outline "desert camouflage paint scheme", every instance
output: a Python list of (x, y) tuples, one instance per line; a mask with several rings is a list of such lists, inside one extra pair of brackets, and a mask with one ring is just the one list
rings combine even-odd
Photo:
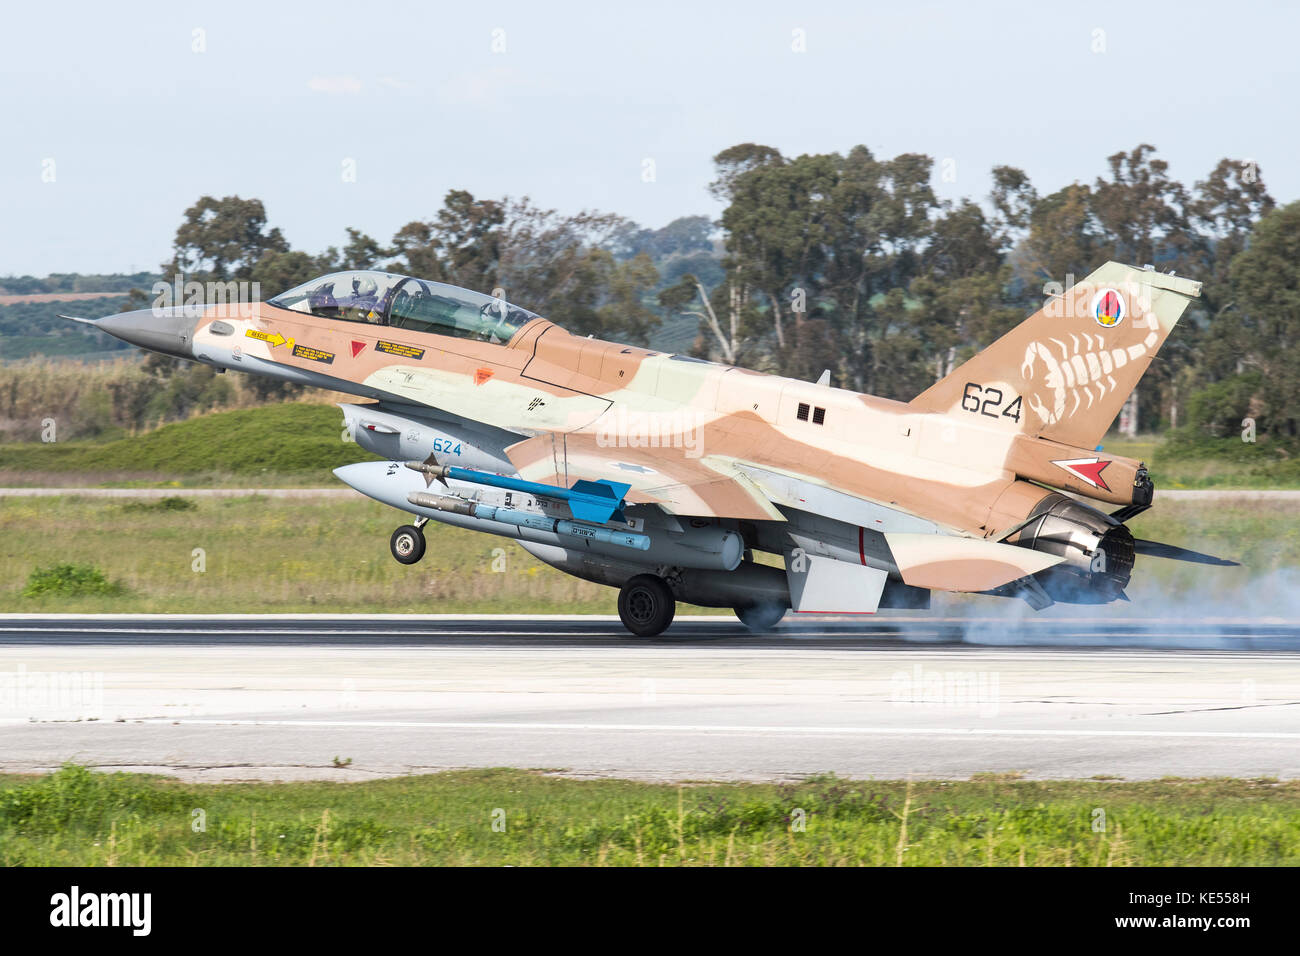
[[(394, 490), (377, 492), (367, 464), (339, 470), (340, 477), (373, 496), (431, 520), (454, 520), (436, 508), (414, 508), (408, 486), (485, 503), (500, 500), (545, 514), (569, 514), (545, 493), (501, 499), (474, 482), (458, 484), (428, 470), (472, 460), (451, 439), (467, 436), (487, 470), (563, 490), (582, 480), (626, 486), (625, 507), (607, 525), (643, 530), (657, 543), (683, 545), (681, 562), (600, 545), (527, 535), (495, 524), (481, 529), (517, 537), (528, 550), (565, 571), (618, 586), (641, 573), (665, 580), (676, 598), (742, 609), (821, 611), (871, 612), (882, 606), (927, 606), (930, 589), (1018, 595), (1037, 608), (1059, 600), (1098, 602), (1123, 597), (1136, 546), (1121, 522), (1151, 504), (1152, 487), (1142, 463), (1104, 453), (1098, 443), (1200, 285), (1182, 278), (1109, 262), (908, 403), (575, 335), (501, 300), (382, 272), (323, 277), (264, 304), (206, 306), (183, 347), (204, 363), (342, 390), (378, 403), (343, 407), (360, 443), (400, 462), (414, 448), (426, 472), (386, 469)], [(707, 527), (743, 538), (744, 559), (730, 567), (688, 557)], [(400, 318), (415, 313), (402, 291), (414, 282), (458, 316), (437, 322)], [(378, 291), (357, 310), (339, 307), (329, 291), (347, 279)], [(786, 571), (751, 561), (755, 550), (783, 557)], [(1114, 517), (1077, 499), (1121, 507)]]

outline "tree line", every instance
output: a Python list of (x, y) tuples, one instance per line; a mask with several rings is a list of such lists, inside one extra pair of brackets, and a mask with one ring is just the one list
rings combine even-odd
[(1191, 422), (1208, 433), (1225, 434), (1248, 414), (1277, 436), (1297, 434), (1296, 333), (1300, 318), (1293, 296), (1300, 270), (1292, 246), (1300, 241), (1300, 204), (1277, 210), (1255, 163), (1225, 158), (1190, 188), (1170, 177), (1167, 164), (1148, 143), (1107, 157), (1108, 174), (1041, 195), (1020, 168), (995, 166), (984, 202), (939, 200), (933, 189), (933, 159), (916, 153), (878, 159), (864, 145), (840, 154), (786, 157), (770, 147), (747, 143), (718, 153), (712, 191), (726, 205), (720, 220), (726, 250), (723, 281), (711, 287), (689, 275), (659, 297), (668, 304), (700, 311), (716, 352), (794, 377), (814, 378), (826, 367), (848, 388), (908, 400), (1042, 305), (1046, 295), (1084, 277), (1109, 259), (1202, 279), (1203, 295), (1157, 358), (1140, 389), (1140, 418), (1150, 426)]

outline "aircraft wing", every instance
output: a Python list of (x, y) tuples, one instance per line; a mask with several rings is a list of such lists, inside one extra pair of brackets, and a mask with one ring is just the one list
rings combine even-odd
[(601, 445), (593, 435), (579, 433), (537, 436), (508, 447), (507, 456), (525, 479), (569, 487), (574, 480), (618, 480), (632, 486), (626, 500), (633, 503), (652, 503), (677, 516), (786, 521), (778, 506), (810, 513), (878, 532), (942, 533), (935, 523), (898, 508), (852, 495), (807, 477), (759, 466), (726, 456), (685, 457), (679, 449), (633, 448)]
[(933, 522), (897, 508), (840, 491), (828, 485), (811, 480), (806, 477), (739, 462), (735, 468), (759, 489), (771, 503), (874, 531), (885, 532), (936, 533), (940, 528)]
[(777, 505), (825, 517), (882, 535), (905, 583), (918, 587), (960, 591), (983, 591), (1018, 581), (1061, 562), (1059, 557), (1011, 545), (948, 533), (928, 520), (887, 505), (852, 496), (806, 478), (715, 456), (688, 457), (652, 448), (602, 447), (590, 435), (544, 435), (511, 445), (506, 453), (524, 479), (569, 487), (577, 480), (616, 480), (632, 486), (625, 498), (632, 503), (654, 503), (673, 515), (684, 516), (786, 521)]
[(573, 433), (538, 436), (512, 445), (505, 451), (523, 479), (568, 487), (576, 480), (616, 480), (632, 486), (625, 499), (632, 503), (654, 503), (670, 514), (683, 516), (785, 521), (784, 517), (761, 488), (730, 459), (715, 456), (687, 457), (677, 448), (668, 453), (658, 448), (602, 447), (594, 435)]

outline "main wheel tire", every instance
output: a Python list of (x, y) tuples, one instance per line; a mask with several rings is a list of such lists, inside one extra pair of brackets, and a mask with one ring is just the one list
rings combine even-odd
[(673, 620), (675, 609), (675, 600), (669, 587), (662, 578), (649, 574), (641, 574), (632, 578), (624, 584), (619, 594), (618, 609), (622, 624), (633, 634), (640, 637), (653, 637), (663, 632)]
[(404, 525), (395, 530), (390, 540), (390, 550), (394, 558), (399, 562), (406, 565), (412, 565), (421, 560), (425, 553), (426, 547), (426, 540), (421, 530), (413, 525)]
[(734, 608), (737, 616), (746, 627), (755, 632), (765, 632), (771, 630), (784, 616), (787, 609), (784, 605), (775, 603), (764, 603)]

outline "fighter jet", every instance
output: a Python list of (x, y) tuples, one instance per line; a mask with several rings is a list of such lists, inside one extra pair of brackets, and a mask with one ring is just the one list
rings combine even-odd
[(82, 321), (139, 347), (217, 367), (348, 393), (365, 401), (341, 405), (349, 435), (379, 458), (335, 469), (338, 478), (363, 494), (416, 517), (394, 530), (389, 545), (394, 559), (410, 566), (425, 557), (425, 524), (433, 520), (511, 539), (548, 566), (619, 590), (619, 616), (632, 635), (655, 636), (671, 624), (677, 601), (731, 609), (753, 630), (771, 629), (788, 611), (867, 615), (883, 608), (929, 608), (931, 591), (970, 592), (1023, 600), (1037, 610), (1058, 602), (1100, 604), (1123, 599), (1138, 555), (1231, 565), (1207, 555), (1135, 538), (1124, 523), (1151, 506), (1155, 489), (1143, 462), (1104, 453), (1101, 438), (1201, 285), (1189, 279), (1111, 262), (1047, 302), (1028, 319), (907, 403), (814, 383), (576, 335), (503, 298), (382, 270), (338, 273), (312, 280), (265, 302), (152, 309)]

